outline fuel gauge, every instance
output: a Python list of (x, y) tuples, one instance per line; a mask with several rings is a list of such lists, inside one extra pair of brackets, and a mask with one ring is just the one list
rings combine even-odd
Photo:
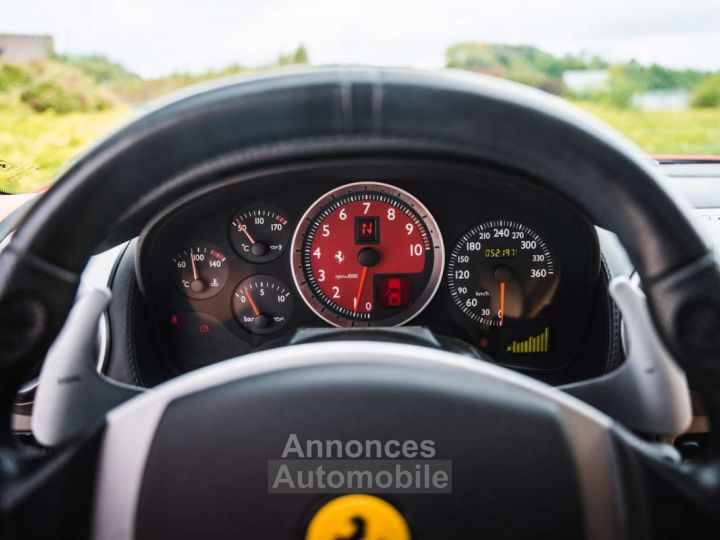
[(290, 234), (287, 221), (279, 211), (273, 207), (263, 204), (257, 204), (244, 207), (236, 215), (230, 225), (230, 239), (233, 247), (240, 256), (249, 262), (258, 264), (270, 262), (280, 256), (287, 246)]

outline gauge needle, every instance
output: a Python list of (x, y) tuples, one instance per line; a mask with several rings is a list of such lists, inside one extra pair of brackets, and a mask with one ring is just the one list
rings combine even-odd
[(251, 235), (247, 229), (247, 225), (245, 224), (241, 224), (238, 228), (246, 235), (251, 244), (255, 244), (256, 242), (252, 235)]
[(500, 281), (500, 311), (499, 313), (500, 325), (501, 327), (504, 323), (505, 300), (505, 290), (506, 286), (504, 281)]
[(247, 297), (249, 301), (252, 308), (253, 312), (256, 317), (260, 316), (260, 312), (257, 306), (248, 289), (245, 289), (245, 294)]
[(192, 249), (191, 248), (190, 253), (191, 265), (193, 273), (193, 279), (198, 281), (199, 277), (195, 259), (193, 255)]
[(361, 274), (356, 297), (354, 299), (354, 312), (357, 312), (358, 305), (361, 297), (368, 270), (368, 266), (363, 266), (362, 272)]

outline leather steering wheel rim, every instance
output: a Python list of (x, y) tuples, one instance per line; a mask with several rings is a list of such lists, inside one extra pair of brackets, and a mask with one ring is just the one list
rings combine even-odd
[[(683, 207), (667, 192), (660, 174), (635, 147), (611, 131), (558, 100), (509, 83), (458, 73), (429, 73), (391, 69), (329, 69), (238, 79), (174, 100), (145, 115), (101, 142), (68, 168), (25, 217), (7, 248), (0, 255), (0, 324), (6, 331), (0, 346), (0, 391), (6, 457), (20, 459), (12, 449), (9, 421), (16, 390), (32, 368), (40, 362), (72, 306), (81, 271), (91, 254), (123, 224), (141, 223), (174, 197), (198, 187), (181, 174), (208, 160), (234, 154), (233, 164), (246, 167), (332, 155), (399, 155), (416, 154), (489, 161), (527, 171), (574, 202), (598, 224), (617, 233), (641, 277), (660, 336), (695, 383), (713, 426), (720, 420), (719, 375), (720, 279), (717, 262)], [(676, 481), (718, 498), (718, 482), (696, 482), (713, 464), (678, 470)], [(711, 439), (712, 458), (720, 456), (720, 446)]]

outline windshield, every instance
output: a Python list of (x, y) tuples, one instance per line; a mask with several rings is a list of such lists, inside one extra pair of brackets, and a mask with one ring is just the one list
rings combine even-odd
[(438, 69), (446, 67), (470, 70), (523, 83), (562, 97), (618, 129), (651, 155), (720, 155), (720, 3), (716, 0), (582, 0), (476, 2), (465, 0), (425, 1), (419, 0), (346, 2), (320, 1), (164, 0), (127, 0), (101, 3), (94, 0), (26, 0), (6, 3), (0, 27), (0, 192), (14, 194), (41, 190), (51, 183), (63, 166), (88, 145), (136, 113), (147, 102), (191, 84), (218, 77), (293, 64), (330, 65), (386, 65)]

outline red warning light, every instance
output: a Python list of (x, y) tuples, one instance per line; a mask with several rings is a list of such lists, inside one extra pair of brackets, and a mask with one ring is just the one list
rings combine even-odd
[(199, 326), (199, 331), (202, 333), (208, 333), (210, 329), (209, 325), (205, 324), (203, 324)]
[(409, 306), (412, 302), (411, 285), (410, 279), (405, 276), (387, 276), (379, 278), (378, 287), (378, 301), (381, 306), (385, 308), (401, 308)]
[(172, 325), (176, 325), (179, 323), (178, 318), (179, 317), (175, 314), (173, 314), (170, 319), (170, 324)]

